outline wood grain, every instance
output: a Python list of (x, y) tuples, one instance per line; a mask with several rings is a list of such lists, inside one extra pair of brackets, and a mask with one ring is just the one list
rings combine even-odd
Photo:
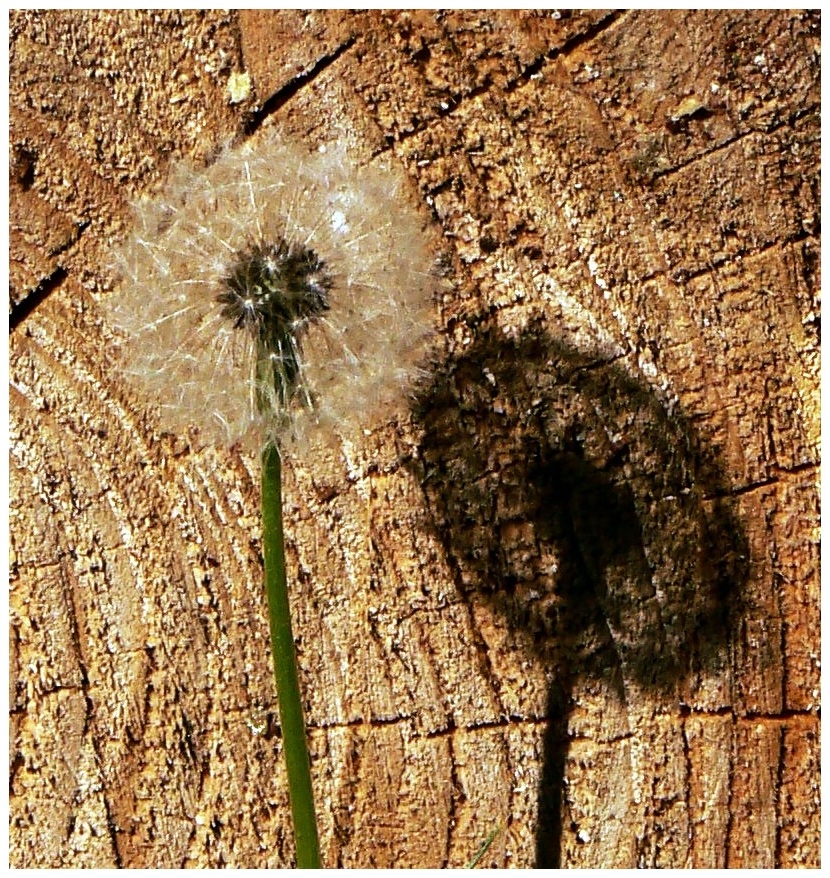
[[(819, 866), (819, 111), (819, 13), (726, 11), (541, 13), (517, 12), (17, 12), (10, 16), (11, 864), (18, 867), (287, 867), (294, 856), (269, 660), (259, 540), (257, 462), (236, 450), (203, 448), (197, 435), (159, 435), (151, 406), (119, 382), (100, 302), (119, 293), (108, 255), (129, 226), (131, 200), (152, 193), (177, 158), (203, 162), (267, 124), (314, 143), (341, 138), (366, 160), (391, 152), (411, 179), (413, 196), (433, 218), (448, 282), (436, 306), (437, 352), (416, 405), (354, 447), (287, 466), (286, 524), (298, 646), (327, 866), (463, 867), (495, 828), (482, 867)], [(252, 82), (249, 98), (233, 104), (228, 79), (247, 71)]]

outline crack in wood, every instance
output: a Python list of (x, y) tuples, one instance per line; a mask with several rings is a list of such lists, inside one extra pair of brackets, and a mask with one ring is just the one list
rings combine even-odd
[(275, 113), (318, 76), (335, 62), (356, 43), (356, 37), (350, 37), (331, 52), (323, 56), (314, 64), (290, 80), (267, 98), (258, 109), (252, 113), (244, 128), (245, 135), (249, 136), (256, 132), (266, 119)]

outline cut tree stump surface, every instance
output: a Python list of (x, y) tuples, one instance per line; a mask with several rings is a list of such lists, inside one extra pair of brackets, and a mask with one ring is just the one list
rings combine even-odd
[(324, 860), (328, 867), (463, 867), (496, 830), (479, 866), (819, 867), (819, 169), (820, 159), (819, 12), (656, 12), (12, 12), (10, 19), (10, 338), (11, 496), (10, 857), (12, 867), (289, 867), (293, 846), (270, 662), (259, 540), (258, 462), (245, 453), (159, 432), (152, 407), (123, 384), (113, 366), (113, 332), (100, 305), (119, 292), (110, 254), (130, 228), (130, 202), (154, 192), (177, 160), (208, 164), (224, 149), (273, 126), (313, 147), (336, 139), (362, 161), (391, 157), (410, 180), (412, 201), (431, 222), (446, 277), (435, 308), (436, 352), (415, 403), (341, 453), (286, 461), (288, 561)]

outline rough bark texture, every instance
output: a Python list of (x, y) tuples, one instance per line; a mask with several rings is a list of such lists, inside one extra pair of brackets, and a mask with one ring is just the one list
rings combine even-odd
[[(176, 156), (208, 162), (220, 147), (272, 122), (310, 143), (345, 138), (365, 157), (392, 152), (445, 239), (450, 285), (435, 309), (441, 350), (416, 406), (339, 458), (291, 461), (287, 478), (289, 562), (326, 865), (460, 867), (497, 828), (482, 866), (819, 866), (818, 440), (819, 436), (819, 17), (800, 12), (452, 13), (23, 12), (11, 15), (11, 863), (16, 866), (282, 866), (293, 854), (269, 656), (260, 560), (257, 463), (236, 451), (203, 449), (189, 437), (158, 435), (148, 405), (114, 379), (100, 301), (118, 293), (107, 255), (128, 227), (130, 200), (152, 190)], [(253, 84), (248, 98), (233, 104), (228, 84), (245, 71)]]

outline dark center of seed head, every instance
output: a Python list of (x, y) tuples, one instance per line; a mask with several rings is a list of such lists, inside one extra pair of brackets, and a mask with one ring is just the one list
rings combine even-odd
[(305, 248), (291, 249), (283, 242), (269, 245), (255, 245), (241, 255), (224, 281), (225, 291), (218, 296), (218, 300), (223, 306), (222, 315), (235, 323), (235, 327), (249, 329), (261, 342), (266, 342), (268, 333), (299, 329), (303, 324), (328, 309), (328, 294), (332, 286), (332, 280), (325, 265), (313, 251)]
[(328, 297), (333, 284), (332, 278), (326, 266), (312, 250), (305, 248), (292, 248), (282, 241), (275, 244), (255, 244), (242, 254), (223, 281), (224, 291), (216, 298), (222, 306), (221, 314), (238, 329), (251, 333), (258, 346), (258, 380), (273, 383), (281, 403), (286, 404), (296, 388), (299, 373), (302, 336), (307, 325), (330, 307)]

